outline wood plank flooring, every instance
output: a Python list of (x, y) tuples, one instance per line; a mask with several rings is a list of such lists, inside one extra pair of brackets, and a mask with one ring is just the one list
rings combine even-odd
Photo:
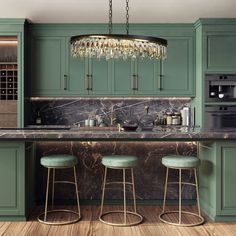
[[(45, 235), (54, 236), (147, 236), (187, 236), (236, 236), (236, 223), (215, 223), (207, 219), (203, 225), (195, 227), (179, 227), (173, 226), (160, 222), (158, 215), (161, 211), (161, 208), (157, 206), (139, 206), (138, 209), (139, 213), (143, 215), (144, 219), (143, 223), (137, 226), (127, 227), (116, 227), (105, 225), (98, 220), (99, 210), (99, 206), (92, 206), (88, 205), (86, 206), (81, 206), (82, 216), (82, 220), (77, 223), (63, 226), (50, 226), (42, 224), (37, 221), (37, 215), (42, 211), (42, 207), (36, 207), (27, 222), (0, 222), (0, 235), (15, 236), (47, 236)], [(116, 209), (120, 206), (105, 206), (107, 210)], [(184, 217), (184, 220), (191, 221), (188, 217)], [(189, 211), (193, 211), (192, 207), (187, 207)], [(60, 215), (61, 220), (64, 216)], [(168, 209), (169, 211), (172, 207)]]

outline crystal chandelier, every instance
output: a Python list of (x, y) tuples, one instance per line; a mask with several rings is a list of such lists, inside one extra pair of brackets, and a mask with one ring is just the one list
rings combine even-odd
[(112, 34), (112, 0), (109, 0), (109, 34), (97, 34), (83, 35), (73, 36), (71, 39), (71, 52), (72, 56), (77, 57), (81, 57), (104, 58), (108, 60), (111, 59), (116, 59), (120, 58), (124, 59), (141, 57), (142, 58), (147, 57), (151, 59), (166, 59), (166, 52), (167, 42), (165, 39), (147, 36), (131, 35), (129, 33), (129, 0), (126, 0), (126, 34)]

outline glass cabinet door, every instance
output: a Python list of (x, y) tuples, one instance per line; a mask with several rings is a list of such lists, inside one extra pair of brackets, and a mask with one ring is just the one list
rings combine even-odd
[(7, 36), (0, 36), (0, 127), (17, 127), (17, 89), (18, 85), (17, 80), (17, 37)]

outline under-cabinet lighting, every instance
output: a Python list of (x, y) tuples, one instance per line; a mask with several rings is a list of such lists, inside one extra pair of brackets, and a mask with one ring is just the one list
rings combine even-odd
[(29, 100), (33, 101), (37, 101), (54, 100), (52, 101), (59, 100), (181, 100), (190, 101), (191, 99), (191, 97), (127, 97), (129, 98), (125, 97), (30, 97)]
[(7, 40), (8, 41), (2, 40), (0, 40), (0, 44), (17, 44), (17, 41), (13, 41)]

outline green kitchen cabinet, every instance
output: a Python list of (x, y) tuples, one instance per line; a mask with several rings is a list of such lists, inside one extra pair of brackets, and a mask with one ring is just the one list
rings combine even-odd
[(134, 92), (136, 75), (134, 69), (134, 60), (129, 59), (125, 60), (121, 59), (116, 59), (111, 62), (112, 72), (112, 94), (115, 95), (132, 95)]
[(136, 63), (136, 68), (138, 87), (135, 92), (137, 94), (164, 97), (169, 97), (173, 96), (180, 97), (195, 97), (195, 33), (192, 24), (144, 24), (142, 28), (140, 25), (135, 25), (131, 27), (131, 33), (139, 35), (146, 35), (163, 38), (167, 40), (167, 58), (162, 61), (158, 60), (142, 59), (138, 59)]
[[(3, 41), (7, 37), (15, 38), (17, 42), (17, 48), (16, 61), (12, 62), (12, 56), (8, 54), (11, 51), (6, 50), (1, 56), (1, 64), (2, 68), (7, 65), (12, 68), (13, 64), (17, 67), (17, 76), (15, 71), (15, 77), (17, 80), (17, 90), (10, 93), (15, 93), (17, 97), (15, 101), (11, 99), (7, 98), (1, 98), (1, 100), (6, 100), (2, 102), (16, 103), (16, 111), (11, 113), (12, 117), (16, 114), (16, 123), (14, 118), (14, 126), (20, 127), (24, 127), (24, 106), (25, 86), (26, 82), (25, 78), (28, 72), (25, 69), (25, 63), (27, 47), (26, 48), (27, 42), (27, 37), (28, 23), (26, 19), (0, 19), (0, 37), (3, 37)], [(3, 54), (8, 59), (3, 61)], [(1, 84), (1, 89), (5, 88), (2, 83)], [(5, 111), (1, 111), (2, 114)], [(13, 125), (10, 121), (12, 127)], [(11, 62), (8, 61), (11, 60)]]
[(131, 95), (129, 96), (138, 95), (151, 95), (155, 94), (155, 85), (157, 89), (157, 77), (159, 76), (158, 71), (158, 67), (159, 63), (157, 60), (143, 59), (138, 58), (136, 59), (128, 59), (124, 60), (120, 59), (116, 60), (113, 60), (112, 74), (113, 90), (113, 95)]
[(111, 88), (111, 67), (109, 66), (109, 62), (103, 59), (99, 60), (100, 59), (86, 58), (74, 58), (70, 57), (69, 70), (68, 76), (69, 80), (68, 94), (71, 95), (112, 95)]
[(213, 19), (201, 19), (197, 21), (195, 25), (197, 33), (200, 37), (201, 42), (203, 70), (204, 73), (235, 73), (236, 71), (236, 19), (217, 19), (211, 18)]
[(33, 205), (34, 201), (34, 192), (33, 187), (34, 185), (33, 180), (34, 182), (33, 169), (34, 161), (33, 157), (28, 155), (32, 150), (33, 145), (28, 143), (22, 142), (16, 142), (12, 141), (10, 142), (2, 141), (0, 144), (0, 185), (1, 189), (0, 194), (0, 220), (25, 220), (29, 213)]
[(194, 74), (194, 41), (192, 37), (165, 37), (168, 41), (167, 56), (166, 60), (163, 60), (163, 63), (160, 74), (163, 75), (159, 78), (160, 80), (159, 90), (160, 95), (169, 96), (186, 96), (193, 97), (195, 93)]
[(236, 162), (236, 142), (232, 141), (224, 141), (220, 142), (206, 143), (200, 143), (199, 152), (199, 156), (201, 160), (201, 165), (199, 169), (200, 196), (201, 206), (204, 212), (214, 220), (218, 221), (223, 220), (227, 220), (231, 221), (236, 219), (236, 191), (235, 184), (236, 174), (235, 170)]
[[(94, 59), (73, 58), (70, 54), (70, 37), (75, 33), (72, 29), (81, 34), (86, 30), (86, 33), (95, 26), (102, 29), (103, 25), (88, 25), (84, 24), (72, 25), (68, 24), (56, 25), (46, 25), (32, 26), (32, 51), (31, 96), (54, 96), (58, 95), (67, 96), (122, 96), (126, 95), (131, 96), (181, 96), (194, 97), (195, 93), (194, 60), (194, 34), (193, 25), (189, 25), (185, 26), (176, 24), (167, 24), (163, 25), (153, 24), (138, 24), (130, 25), (130, 28), (134, 34), (157, 36), (168, 39), (167, 58), (162, 64), (159, 60), (145, 58), (130, 59), (124, 60), (120, 59), (116, 60)], [(114, 30), (120, 31), (120, 24), (114, 26)]]
[(41, 95), (64, 95), (68, 88), (68, 77), (66, 73), (66, 42), (65, 37), (53, 37), (35, 36), (32, 40), (32, 51), (31, 49), (32, 54), (31, 56), (32, 60), (31, 67), (32, 65), (31, 76), (31, 93), (36, 96)]
[(160, 66), (160, 61), (158, 60), (146, 58), (138, 58), (135, 60), (134, 71), (134, 83), (133, 81), (134, 87), (133, 85), (135, 95), (158, 95), (158, 93), (160, 89), (158, 81), (160, 78), (160, 69), (159, 64)]
[(134, 73), (137, 77), (134, 79), (135, 83), (135, 94), (141, 95), (162, 96), (187, 96), (191, 97), (194, 96), (194, 40), (190, 37), (165, 37), (168, 41), (167, 54), (167, 58), (163, 60), (158, 60), (145, 58), (145, 59), (140, 58), (136, 60), (135, 65), (135, 71)]

